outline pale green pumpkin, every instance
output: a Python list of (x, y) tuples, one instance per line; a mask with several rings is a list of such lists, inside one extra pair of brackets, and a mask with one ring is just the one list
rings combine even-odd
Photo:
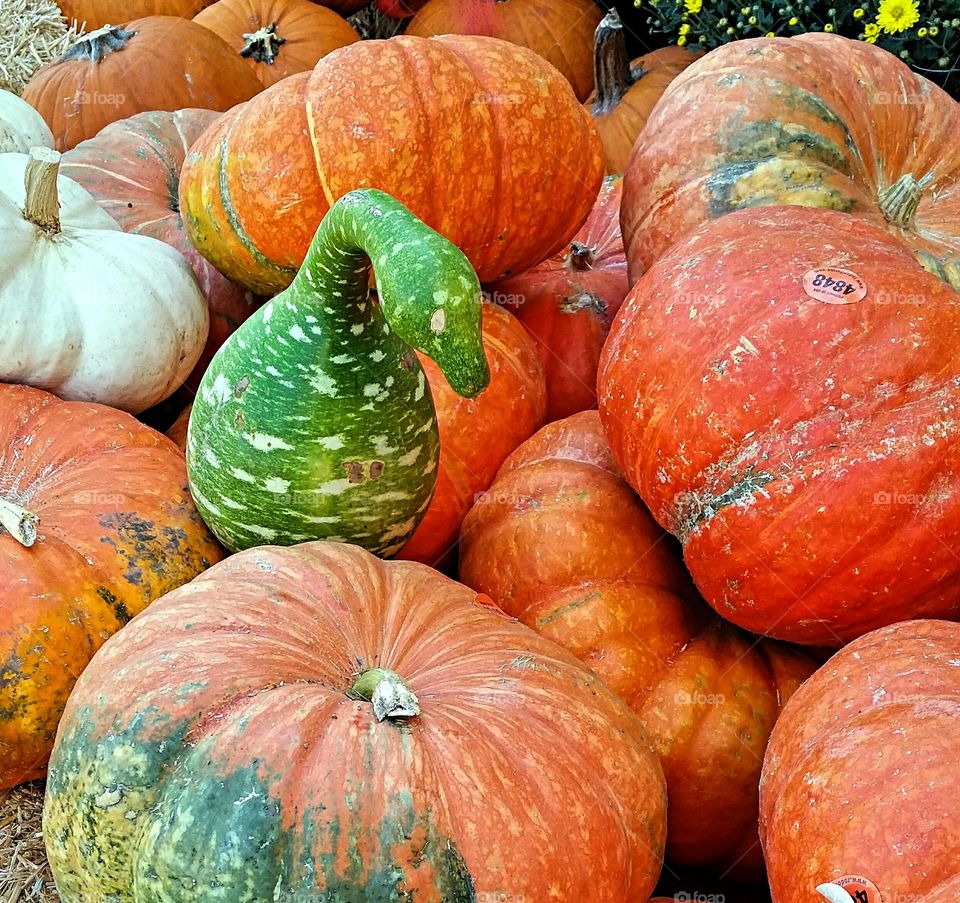
[[(233, 551), (265, 543), (285, 545), (317, 539), (355, 543), (383, 556), (399, 551), (422, 519), (434, 491), (439, 453), (437, 423), (429, 386), (414, 349), (422, 351), (439, 365), (453, 389), (470, 398), (485, 389), (490, 377), (481, 341), (481, 292), (476, 274), (464, 254), (384, 192), (364, 189), (345, 194), (327, 213), (292, 284), (243, 323), (220, 349), (203, 377), (188, 427), (187, 462), (190, 487), (200, 512), (218, 538)], [(368, 290), (372, 260), (380, 301), (373, 299)]]

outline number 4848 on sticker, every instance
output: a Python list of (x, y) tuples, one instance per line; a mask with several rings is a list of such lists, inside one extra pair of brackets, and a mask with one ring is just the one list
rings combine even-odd
[(867, 290), (865, 282), (857, 274), (847, 270), (835, 268), (819, 268), (808, 271), (803, 277), (803, 288), (807, 295), (816, 300), (831, 304), (848, 304), (858, 302), (866, 296)]

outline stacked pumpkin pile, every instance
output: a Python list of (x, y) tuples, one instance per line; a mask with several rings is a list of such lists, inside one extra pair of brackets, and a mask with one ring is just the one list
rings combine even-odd
[(960, 737), (960, 449), (956, 411), (960, 390), (960, 111), (949, 97), (880, 49), (828, 35), (735, 42), (698, 59), (676, 48), (629, 62), (621, 22), (587, 0), (380, 3), (377, 12), (410, 17), (404, 36), (364, 41), (344, 18), (364, 3), (144, 0), (133, 19), (105, 0), (60, 4), (88, 30), (62, 60), (38, 69), (20, 97), (0, 94), (0, 221), (4, 230), (0, 361), (0, 790), (46, 776), (43, 834), (62, 900), (648, 901), (658, 892), (707, 895), (684, 871), (769, 886), (773, 901), (959, 899), (960, 849), (951, 761)]

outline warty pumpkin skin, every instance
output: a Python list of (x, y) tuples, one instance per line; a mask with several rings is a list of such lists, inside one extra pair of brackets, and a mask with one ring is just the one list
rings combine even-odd
[[(632, 289), (605, 346), (598, 379), (601, 418), (616, 461), (659, 522), (683, 542), (685, 560), (704, 598), (725, 618), (754, 632), (802, 643), (835, 647), (877, 627), (912, 617), (960, 617), (959, 565), (953, 550), (960, 542), (960, 448), (956, 410), (960, 371), (960, 296), (940, 279), (922, 269), (904, 243), (858, 216), (785, 205), (736, 212), (706, 224), (666, 253)], [(809, 295), (803, 285), (828, 266), (854, 273), (836, 282), (864, 280), (866, 296), (835, 294), (828, 304)]]
[(180, 197), (185, 222), (193, 244), (226, 275), (254, 291), (270, 294), (286, 287), (299, 267), (320, 221), (333, 202), (355, 187), (374, 187), (392, 194), (418, 217), (462, 249), (483, 282), (526, 270), (566, 245), (587, 217), (602, 180), (601, 146), (594, 127), (563, 78), (533, 52), (492, 38), (451, 36), (429, 39), (401, 36), (385, 41), (360, 41), (324, 57), (311, 72), (289, 77), (223, 118), (192, 147), (181, 176)]
[[(125, 234), (84, 189), (57, 173), (60, 155), (50, 148), (34, 148), (29, 155), (0, 155), (0, 228), (4, 235), (4, 257), (0, 262), (0, 306), (4, 311), (4, 328), (0, 332), (0, 380), (37, 386), (72, 400), (91, 401), (138, 413), (169, 397), (185, 380), (202, 352), (209, 328), (208, 308), (185, 259), (171, 247), (148, 236)], [(60, 183), (70, 187), (61, 210), (58, 196)]]
[(663, 95), (635, 147), (627, 167), (621, 218), (632, 283), (668, 248), (705, 221), (735, 210), (763, 205), (794, 204), (849, 212), (885, 227), (914, 250), (923, 265), (960, 289), (960, 109), (951, 97), (889, 53), (864, 42), (816, 32), (791, 38), (741, 40), (719, 47), (681, 73)]
[[(200, 518), (187, 493), (183, 456), (167, 439), (121, 412), (102, 406), (60, 400), (41, 390), (0, 384), (0, 582), (5, 589), (0, 602), (0, 790), (43, 776), (59, 719), (75, 680), (104, 641), (150, 603), (224, 557)], [(22, 530), (29, 547), (13, 536)]]
[(263, 85), (267, 87), (292, 74), (312, 69), (319, 59), (336, 49), (359, 40), (356, 30), (340, 16), (331, 10), (308, 0), (217, 0), (194, 17), (194, 21), (213, 31), (244, 58)]
[(470, 903), (509, 891), (524, 900), (646, 901), (657, 881), (665, 829), (665, 796), (662, 772), (637, 717), (569, 654), (476, 599), (474, 592), (417, 563), (382, 561), (352, 545), (310, 542), (293, 548), (262, 547), (237, 554), (153, 606), (103, 649), (80, 680), (61, 724), (46, 791), (44, 827), (51, 865), (64, 901), (208, 900), (211, 886), (236, 903), (303, 898), (345, 901), (415, 899), (424, 903)]
[(619, 224), (622, 178), (616, 175), (605, 180), (593, 209), (581, 229), (567, 248), (523, 274), (488, 286), (489, 296), (512, 311), (535, 340), (546, 375), (549, 403), (547, 421), (553, 421), (596, 406), (596, 374), (601, 350), (615, 315), (629, 289), (626, 261)]
[(765, 745), (783, 703), (816, 666), (805, 653), (747, 636), (711, 613), (699, 598), (668, 540), (624, 481), (605, 444), (597, 412), (591, 410), (548, 425), (508, 457), (487, 494), (468, 513), (461, 532), (460, 578), (532, 628), (575, 654), (640, 715), (660, 757), (669, 790), (667, 857), (672, 864), (707, 866), (752, 882), (762, 879), (763, 865), (757, 830), (759, 776)]
[(230, 282), (193, 247), (186, 233), (179, 209), (178, 188), (180, 171), (188, 149), (221, 114), (212, 110), (185, 109), (174, 112), (160, 111), (145, 112), (108, 125), (97, 135), (64, 154), (61, 161), (61, 172), (88, 190), (107, 213), (126, 231), (161, 240), (178, 250), (190, 264), (208, 306), (210, 319), (209, 333), (203, 352), (186, 381), (187, 387), (194, 393), (213, 355), (227, 337), (265, 300)]
[(53, 136), (41, 115), (28, 103), (11, 91), (0, 89), (0, 153), (28, 153), (31, 148), (37, 146), (53, 147)]
[(631, 62), (627, 54), (624, 26), (616, 9), (612, 7), (597, 27), (594, 40), (594, 90), (584, 104), (590, 111), (603, 143), (606, 171), (610, 174), (623, 174), (634, 144), (667, 86), (702, 53), (690, 51), (675, 45), (655, 50), (641, 56)]
[(87, 33), (108, 25), (116, 25), (140, 18), (157, 15), (181, 17), (191, 17), (208, 5), (214, 0), (56, 0), (66, 20), (76, 20), (81, 24), (85, 23)]
[(483, 343), (491, 375), (488, 387), (474, 399), (465, 398), (450, 388), (439, 367), (424, 354), (417, 354), (428, 380), (436, 411), (440, 441), (440, 453), (435, 491), (422, 522), (397, 557), (439, 567), (449, 564), (456, 547), (462, 521), (478, 495), (489, 487), (504, 458), (545, 423), (547, 408), (546, 380), (534, 343), (514, 317), (494, 305), (483, 304)]
[(498, 38), (531, 49), (549, 62), (568, 79), (581, 102), (593, 91), (592, 43), (593, 35), (602, 15), (598, 6), (591, 0), (429, 0), (410, 21), (405, 34), (424, 38), (447, 34), (477, 34)]
[(21, 95), (42, 114), (54, 136), (56, 149), (64, 152), (98, 133), (108, 124), (145, 111), (199, 108), (222, 111), (244, 101), (263, 89), (260, 80), (220, 37), (188, 19), (171, 16), (149, 16), (84, 34), (60, 60), (45, 65), (34, 74)]
[(942, 903), (956, 900), (960, 885), (960, 819), (957, 808), (956, 750), (960, 744), (960, 626), (943, 620), (905, 621), (864, 635), (835, 654), (789, 701), (773, 733), (764, 764), (761, 788), (761, 829), (773, 899), (780, 903), (799, 903), (817, 899), (814, 888), (847, 875), (861, 875), (875, 884), (884, 900), (919, 900)]

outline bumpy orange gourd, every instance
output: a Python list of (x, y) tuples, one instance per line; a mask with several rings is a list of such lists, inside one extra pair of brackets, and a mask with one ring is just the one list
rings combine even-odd
[(44, 815), (45, 839), (54, 875), (67, 900), (88, 900), (97, 895), (177, 901), (194, 886), (236, 889), (233, 899), (402, 900), (447, 903), (500, 899), (506, 891), (520, 899), (619, 903), (648, 900), (660, 873), (666, 809), (663, 775), (638, 718), (570, 654), (477, 600), (475, 592), (417, 563), (383, 561), (352, 545), (318, 542), (289, 547), (260, 547), (236, 554), (149, 609), (97, 656), (70, 699), (51, 764)]
[(494, 305), (484, 304), (483, 342), (491, 374), (489, 386), (475, 399), (464, 398), (451, 389), (436, 364), (424, 355), (417, 354), (427, 375), (437, 413), (441, 446), (436, 490), (423, 520), (397, 558), (421, 561), (434, 567), (448, 564), (455, 549), (462, 521), (478, 495), (489, 487), (505, 457), (544, 424), (547, 410), (546, 379), (534, 343), (514, 317)]
[(767, 748), (761, 785), (761, 832), (773, 898), (780, 903), (803, 903), (820, 899), (814, 888), (844, 876), (859, 875), (874, 883), (884, 901), (917, 900), (932, 903), (951, 903), (960, 897), (960, 820), (956, 761), (960, 738), (960, 624), (936, 620), (905, 621), (862, 636), (835, 654), (788, 702)]
[(418, 217), (462, 249), (484, 282), (527, 269), (564, 246), (585, 221), (602, 180), (602, 149), (595, 129), (564, 78), (532, 51), (492, 38), (453, 35), (430, 39), (400, 36), (388, 41), (359, 41), (323, 58), (311, 72), (288, 77), (219, 121), (192, 149), (181, 174), (180, 195), (185, 222), (194, 245), (225, 274), (256, 292), (275, 293), (290, 283), (324, 214), (339, 197), (358, 187), (378, 188), (395, 196)]
[(174, 112), (145, 112), (109, 125), (94, 137), (83, 142), (62, 157), (60, 172), (84, 187), (125, 231), (147, 235), (165, 242), (180, 251), (190, 264), (208, 304), (210, 315), (210, 331), (203, 353), (186, 381), (186, 387), (194, 393), (212, 356), (225, 340), (264, 300), (229, 281), (193, 248), (184, 230), (177, 193), (180, 170), (189, 147), (222, 114), (207, 110), (187, 109)]
[(184, 458), (171, 442), (126, 414), (100, 405), (61, 401), (41, 390), (0, 384), (0, 584), (5, 588), (0, 599), (0, 790), (43, 776), (62, 710), (77, 678), (102, 643), (158, 597), (184, 583), (224, 556), (197, 513), (187, 491)]
[(158, 15), (116, 23), (80, 37), (61, 59), (43, 66), (32, 76), (21, 95), (42, 114), (53, 133), (57, 150), (64, 151), (97, 134), (106, 125), (138, 113), (155, 110), (173, 111), (193, 107), (222, 111), (244, 101), (263, 89), (259, 79), (221, 38), (187, 18)]
[(406, 34), (423, 37), (447, 34), (480, 34), (498, 38), (532, 49), (548, 61), (567, 77), (582, 102), (593, 91), (592, 43), (594, 32), (603, 14), (593, 0), (430, 0), (412, 19), (406, 30)]
[(630, 61), (627, 55), (624, 27), (615, 7), (602, 20), (595, 34), (594, 76), (595, 88), (585, 104), (590, 111), (602, 139), (607, 173), (620, 175), (624, 172), (633, 146), (665, 89), (677, 75), (692, 63), (703, 52), (693, 52), (675, 45), (658, 49)]
[(460, 541), (460, 578), (529, 626), (575, 653), (639, 714), (656, 746), (667, 779), (669, 802), (667, 854), (672, 863), (712, 866), (753, 881), (763, 874), (757, 833), (758, 785), (765, 744), (783, 703), (813, 670), (816, 663), (801, 651), (745, 635), (713, 615), (699, 600), (673, 546), (625, 482), (607, 448), (596, 411), (587, 411), (548, 425), (509, 456), (491, 487), (464, 519)]
[(546, 374), (548, 399), (547, 421), (553, 421), (597, 406), (596, 381), (600, 354), (614, 318), (629, 288), (626, 263), (619, 223), (622, 176), (606, 178), (594, 207), (583, 226), (567, 248), (523, 274), (488, 286), (489, 298), (513, 312), (534, 339)]
[(194, 17), (194, 21), (213, 31), (243, 57), (266, 88), (291, 74), (312, 69), (319, 59), (336, 49), (359, 40), (356, 30), (332, 10), (307, 0), (218, 0)]

